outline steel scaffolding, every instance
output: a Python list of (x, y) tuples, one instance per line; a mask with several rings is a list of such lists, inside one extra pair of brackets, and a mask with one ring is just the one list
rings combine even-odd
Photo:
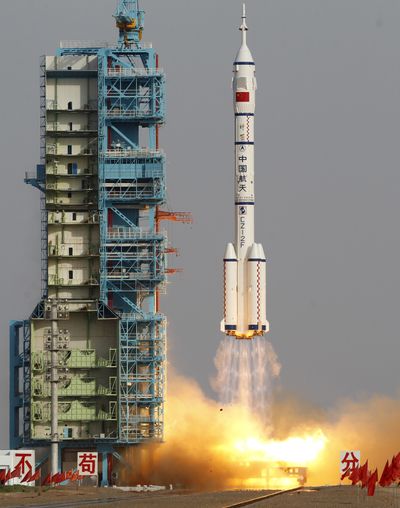
[[(165, 157), (156, 145), (156, 127), (164, 121), (165, 109), (164, 85), (165, 81), (163, 73), (156, 69), (156, 55), (153, 49), (144, 49), (137, 44), (115, 50), (105, 49), (99, 51), (98, 93), (99, 97), (99, 188), (101, 249), (100, 254), (100, 298), (120, 313), (119, 381), (119, 435), (122, 442), (135, 443), (151, 439), (162, 439), (163, 413), (165, 345), (165, 319), (156, 310), (156, 293), (166, 281), (165, 236), (157, 232), (155, 223), (156, 207), (165, 202)], [(148, 128), (147, 146), (143, 147), (140, 133), (143, 128)], [(141, 215), (146, 210), (146, 228), (141, 226)]]
[[(27, 321), (12, 322), (10, 326), (10, 361), (11, 365), (10, 402), (11, 447), (48, 445), (49, 437), (44, 430), (53, 422), (51, 396), (53, 383), (57, 384), (57, 421), (65, 425), (66, 430), (59, 440), (60, 448), (91, 446), (116, 455), (115, 446), (136, 444), (163, 439), (163, 410), (165, 385), (166, 319), (158, 310), (158, 295), (165, 289), (168, 270), (165, 256), (174, 250), (168, 247), (166, 235), (158, 230), (157, 211), (166, 201), (165, 153), (158, 148), (158, 129), (165, 119), (165, 74), (158, 67), (158, 57), (152, 46), (141, 42), (144, 16), (136, 1), (120, 0), (114, 17), (119, 31), (118, 44), (63, 42), (55, 57), (44, 57), (41, 64), (41, 163), (33, 175), (27, 173), (25, 181), (40, 190), (42, 211), (42, 272), (43, 298)], [(100, 351), (91, 346), (90, 331), (80, 333), (77, 327), (80, 319), (89, 327), (99, 320), (116, 324), (116, 341)], [(66, 100), (58, 90), (57, 83), (67, 83), (70, 78), (81, 83), (88, 96), (84, 102)], [(56, 303), (58, 307), (57, 321), (61, 324), (51, 330), (48, 308)], [(97, 435), (89, 426), (102, 424), (105, 431)], [(89, 96), (90, 84), (96, 82), (96, 100)], [(69, 427), (72, 423), (83, 427), (76, 431)], [(18, 382), (21, 371), (23, 383)]]

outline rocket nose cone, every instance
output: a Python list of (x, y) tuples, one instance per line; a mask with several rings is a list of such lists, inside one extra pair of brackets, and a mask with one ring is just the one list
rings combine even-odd
[(259, 255), (260, 259), (265, 260), (266, 260), (266, 258), (264, 250), (262, 244), (258, 244), (259, 246)]
[(253, 243), (250, 249), (249, 255), (248, 258), (250, 260), (254, 260), (259, 259), (259, 253), (258, 244), (254, 243)]
[(225, 254), (224, 256), (224, 260), (237, 260), (235, 249), (232, 243), (229, 243), (226, 248)]
[(235, 59), (235, 64), (239, 62), (240, 63), (247, 63), (254, 64), (254, 60), (250, 50), (247, 45), (247, 44), (243, 43), (238, 52)]
[(243, 4), (242, 23), (239, 29), (242, 34), (242, 43), (238, 53), (236, 57), (235, 62), (255, 64), (250, 50), (247, 45), (247, 34), (248, 28), (246, 20), (247, 19), (246, 15), (246, 11), (245, 4)]

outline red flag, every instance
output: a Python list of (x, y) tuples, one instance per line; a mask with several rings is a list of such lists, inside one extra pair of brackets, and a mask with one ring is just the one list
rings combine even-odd
[(370, 474), (369, 475), (368, 466), (368, 459), (360, 469), (360, 473), (359, 480), (360, 478), (362, 488), (364, 488), (367, 486)]
[(5, 483), (6, 483), (12, 478), (11, 474), (11, 470), (7, 470), (5, 477)]
[(400, 453), (399, 453), (393, 458), (392, 465), (392, 477), (393, 481), (396, 481), (400, 479)]
[(386, 485), (387, 478), (388, 474), (389, 466), (388, 461), (387, 461), (382, 472), (381, 477), (379, 481), (379, 485), (383, 487)]
[(6, 474), (6, 470), (5, 469), (1, 469), (3, 470), (0, 470), (0, 483), (4, 483), (5, 481)]
[(64, 472), (60, 472), (53, 475), (51, 482), (51, 483), (55, 483), (58, 484), (64, 482), (66, 479), (66, 473)]
[(72, 471), (74, 470), (71, 470), (66, 472), (66, 478), (64, 479), (68, 480), (72, 480), (74, 472)]
[(77, 471), (75, 472), (74, 472), (72, 477), (71, 480), (73, 482), (74, 482), (80, 479), (79, 476), (79, 472)]
[(40, 480), (41, 473), (41, 469), (37, 469), (33, 475), (32, 476), (30, 480), (32, 482), (36, 481), (35, 482)]
[(248, 92), (236, 92), (236, 102), (249, 102), (250, 100), (250, 93)]
[(15, 478), (19, 478), (21, 475), (21, 466), (16, 467), (12, 472), (11, 475), (10, 479), (11, 477), (11, 479)]
[(341, 477), (341, 481), (342, 481), (347, 477), (349, 476), (352, 471), (349, 467), (342, 475)]
[(55, 473), (51, 478), (51, 482), (49, 483), (53, 483), (55, 484), (60, 483), (60, 481), (62, 473)]
[(49, 485), (51, 480), (51, 474), (49, 473), (45, 478), (42, 483), (42, 486)]
[(368, 488), (367, 492), (368, 496), (374, 496), (376, 484), (378, 480), (378, 473), (377, 468), (372, 475), (370, 475), (368, 482)]
[(352, 482), (352, 486), (353, 485), (357, 484), (360, 479), (360, 469), (361, 468), (357, 467), (352, 470), (350, 476), (349, 474), (349, 478)]
[(389, 480), (391, 484), (395, 479), (396, 473), (395, 468), (396, 470), (395, 456), (393, 456), (389, 468), (390, 475), (388, 479)]
[(393, 466), (393, 465), (394, 464), (390, 463), (387, 470), (387, 474), (385, 480), (385, 486), (390, 486), (392, 482)]
[(31, 481), (31, 471), (28, 471), (22, 479), (21, 482), (22, 483), (28, 482), (27, 483)]

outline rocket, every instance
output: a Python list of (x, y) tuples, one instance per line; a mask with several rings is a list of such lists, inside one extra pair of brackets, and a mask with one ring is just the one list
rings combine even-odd
[(250, 339), (268, 332), (270, 327), (266, 317), (266, 259), (262, 245), (254, 241), (254, 217), (255, 203), (254, 180), (254, 147), (255, 94), (257, 87), (254, 59), (247, 45), (247, 35), (246, 10), (244, 4), (241, 27), (242, 43), (233, 65), (233, 88), (235, 161), (234, 168), (235, 236), (235, 244), (228, 243), (224, 258), (224, 318), (221, 323), (221, 331), (237, 339)]

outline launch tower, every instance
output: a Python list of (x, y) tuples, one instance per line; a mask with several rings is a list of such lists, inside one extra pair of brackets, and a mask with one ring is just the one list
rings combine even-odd
[(158, 131), (165, 118), (165, 77), (158, 65), (158, 57), (151, 44), (142, 42), (144, 15), (136, 0), (119, 0), (115, 16), (119, 37), (116, 45), (99, 42), (62, 42), (55, 56), (45, 56), (41, 63), (41, 160), (35, 173), (26, 175), (26, 182), (40, 190), (42, 217), (41, 227), (42, 251), (42, 297), (29, 319), (10, 322), (10, 448), (51, 447), (52, 472), (75, 462), (78, 449), (99, 451), (102, 458), (102, 485), (109, 484), (113, 461), (118, 458), (121, 447), (163, 439), (163, 405), (164, 399), (166, 322), (158, 307), (158, 296), (165, 287), (167, 274), (166, 255), (170, 252), (165, 235), (158, 227), (159, 218), (165, 218), (159, 208), (166, 201), (165, 156), (158, 144)]

